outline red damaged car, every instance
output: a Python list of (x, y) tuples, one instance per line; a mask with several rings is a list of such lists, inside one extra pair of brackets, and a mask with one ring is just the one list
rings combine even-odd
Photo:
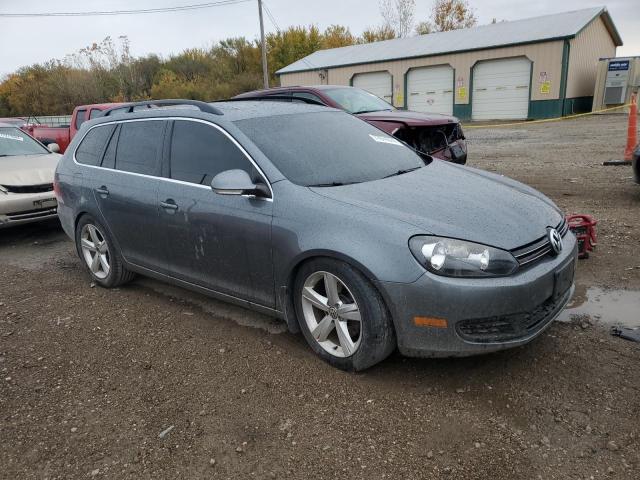
[(467, 149), (463, 132), (458, 119), (452, 116), (437, 114), (421, 113), (397, 109), (378, 97), (364, 90), (354, 87), (323, 85), (313, 86), (279, 87), (266, 90), (253, 91), (236, 96), (236, 100), (252, 99), (259, 100), (296, 101), (321, 104), (344, 110), (359, 117), (403, 141), (415, 149), (418, 153), (465, 165), (467, 157)]

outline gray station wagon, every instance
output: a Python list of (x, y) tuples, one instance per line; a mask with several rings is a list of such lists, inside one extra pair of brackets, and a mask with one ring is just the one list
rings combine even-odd
[(95, 283), (112, 288), (131, 279), (136, 273), (160, 279), (284, 319), (292, 332), (301, 331), (314, 351), (333, 365), (348, 370), (364, 369), (384, 359), (395, 349), (408, 356), (457, 356), (489, 352), (528, 343), (548, 326), (572, 296), (577, 244), (558, 208), (547, 197), (522, 184), (491, 173), (420, 156), (400, 141), (367, 123), (341, 111), (321, 106), (272, 102), (232, 102), (158, 101), (135, 104), (84, 124), (60, 162), (55, 177), (61, 222)]

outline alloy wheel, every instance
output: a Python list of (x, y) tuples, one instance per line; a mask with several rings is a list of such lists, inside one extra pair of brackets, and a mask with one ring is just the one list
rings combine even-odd
[(88, 267), (94, 276), (99, 279), (104, 279), (109, 275), (110, 269), (110, 254), (105, 237), (99, 229), (94, 225), (90, 224), (85, 224), (82, 229), (80, 237), (82, 254)]
[(348, 357), (354, 354), (360, 345), (362, 334), (361, 315), (359, 307), (353, 295), (345, 283), (335, 275), (324, 271), (312, 273), (305, 281), (302, 290), (302, 308), (305, 322), (312, 336), (324, 350), (336, 357)]

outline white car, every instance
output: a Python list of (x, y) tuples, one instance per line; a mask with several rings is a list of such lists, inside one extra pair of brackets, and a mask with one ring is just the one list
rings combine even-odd
[(49, 149), (20, 129), (10, 125), (0, 123), (0, 228), (49, 219), (57, 217), (57, 203), (53, 188), (54, 173), (61, 155), (56, 153), (59, 149), (58, 145), (54, 144), (49, 145)]

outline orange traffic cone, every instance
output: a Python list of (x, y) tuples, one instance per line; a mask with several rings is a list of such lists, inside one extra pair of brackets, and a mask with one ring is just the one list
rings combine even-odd
[(624, 161), (631, 162), (633, 152), (635, 148), (638, 143), (637, 126), (637, 94), (633, 93), (631, 99), (631, 103), (629, 111), (627, 143), (624, 154)]

